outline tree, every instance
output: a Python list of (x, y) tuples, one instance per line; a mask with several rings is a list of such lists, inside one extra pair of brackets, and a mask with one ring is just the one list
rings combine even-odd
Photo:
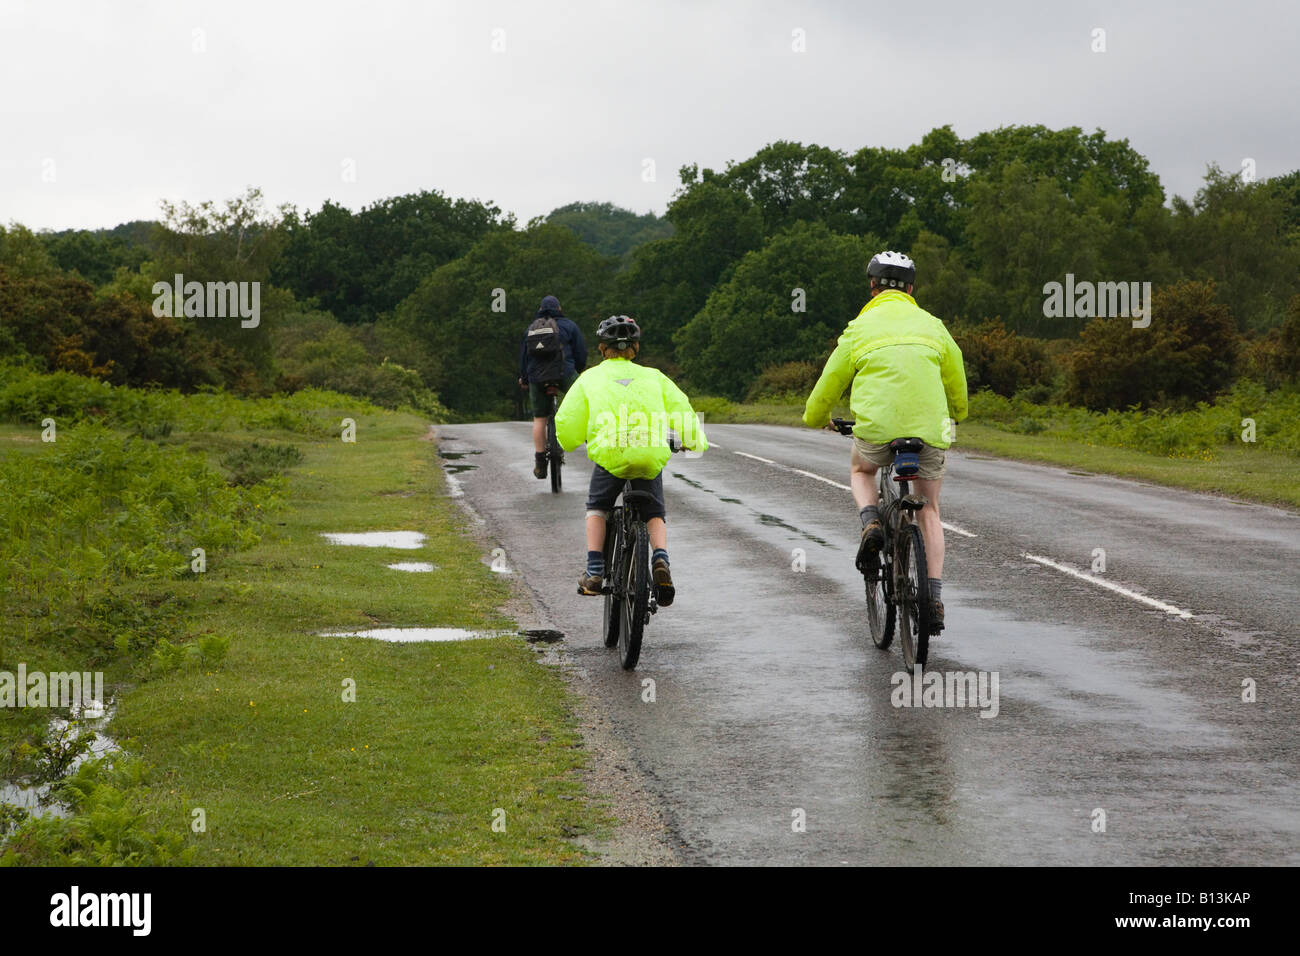
[(798, 223), (770, 240), (761, 250), (750, 252), (741, 259), (730, 278), (716, 288), (698, 314), (676, 334), (677, 360), (694, 386), (735, 399), (741, 399), (755, 377), (766, 367), (797, 361), (824, 362), (846, 324), (860, 311), (868, 296), (864, 265), (880, 242), (873, 237), (853, 237), (833, 233), (823, 224)]
[(62, 270), (76, 272), (97, 286), (110, 282), (119, 267), (134, 271), (150, 258), (150, 251), (145, 245), (133, 242), (122, 235), (104, 230), (68, 230), (63, 232), (44, 234), (41, 237), (54, 263)]
[(510, 226), (496, 206), (475, 201), (449, 199), (437, 191), (422, 191), (375, 202), (356, 213), (327, 200), (316, 213), (290, 213), (284, 221), (289, 242), (271, 277), (293, 291), (300, 300), (314, 299), (346, 324), (370, 323), (396, 307), (435, 269), (465, 254), (475, 242), (491, 230)]
[(282, 224), (289, 207), (266, 211), (260, 190), (253, 188), (219, 206), (209, 200), (199, 204), (162, 202), (163, 220), (155, 232), (156, 257), (152, 263), (153, 280), (173, 285), (175, 275), (181, 275), (185, 283), (256, 283), (260, 310), (255, 326), (237, 317), (175, 317), (179, 323), (222, 345), (224, 351), (240, 356), (239, 367), (255, 369), (255, 375), (241, 374), (237, 386), (243, 390), (269, 388), (274, 376), (270, 330), (286, 299), (269, 288), (270, 269), (288, 241)]
[(672, 223), (649, 212), (641, 215), (607, 202), (576, 202), (555, 209), (545, 217), (547, 222), (569, 228), (583, 240), (604, 255), (623, 256), (635, 248), (655, 239), (666, 239), (673, 235)]
[[(837, 219), (849, 184), (849, 172), (845, 156), (839, 151), (814, 145), (806, 146), (796, 142), (778, 141), (761, 149), (752, 157), (739, 163), (729, 163), (725, 172), (710, 180), (721, 186), (741, 192), (757, 207), (762, 216), (765, 235), (773, 235), (797, 222), (830, 221)], [(835, 226), (852, 226), (849, 221), (835, 221)]]
[(1018, 160), (1006, 165), (997, 179), (982, 178), (970, 184), (971, 212), (966, 230), (971, 256), (977, 265), (967, 304), (968, 315), (1002, 315), (1011, 329), (1047, 335), (1069, 333), (1076, 327), (1070, 319), (1048, 319), (1043, 316), (1043, 286), (1050, 281), (1063, 282), (1067, 272), (1090, 279), (1098, 268), (1094, 245), (1096, 228), (1085, 222), (1053, 179), (1032, 177), (1026, 164)]
[(1262, 330), (1282, 323), (1290, 297), (1300, 292), (1300, 245), (1288, 240), (1290, 209), (1284, 189), (1264, 183), (1245, 183), (1238, 175), (1229, 175), (1216, 166), (1209, 167), (1204, 184), (1190, 203), (1178, 196), (1174, 200), (1173, 253), (1184, 274), (1190, 278), (1215, 281), (1223, 303), (1230, 305), (1244, 329)]
[[(675, 331), (688, 321), (703, 305), (714, 287), (746, 252), (759, 248), (764, 240), (761, 210), (745, 195), (723, 185), (708, 173), (705, 179), (684, 189), (668, 208), (667, 217), (676, 231), (671, 238), (652, 241), (634, 251), (631, 264), (619, 277), (617, 287), (618, 310), (645, 320), (647, 346), (671, 351)], [(692, 170), (683, 170), (684, 179), (694, 174)]]
[[(580, 326), (591, 348), (597, 321), (613, 309), (607, 302), (618, 260), (601, 255), (566, 228), (540, 222), (523, 231), (495, 231), (482, 238), (466, 255), (434, 271), (395, 311), (392, 324), (417, 338), (438, 361), (437, 368), (416, 367), (448, 406), (465, 415), (503, 414), (515, 396), (521, 338), (543, 295), (556, 294), (566, 314)], [(413, 364), (402, 356), (394, 357), (405, 365)]]

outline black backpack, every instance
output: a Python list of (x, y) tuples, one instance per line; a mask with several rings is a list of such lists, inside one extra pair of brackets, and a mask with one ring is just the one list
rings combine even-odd
[(538, 382), (561, 381), (564, 377), (565, 362), (563, 345), (557, 320), (552, 317), (539, 317), (532, 322), (527, 331), (526, 348), (530, 380)]

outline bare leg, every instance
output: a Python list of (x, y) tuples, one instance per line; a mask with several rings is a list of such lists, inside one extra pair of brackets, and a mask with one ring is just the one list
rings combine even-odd
[(850, 483), (853, 496), (859, 510), (868, 506), (877, 506), (879, 502), (879, 495), (876, 479), (877, 467), (859, 456), (856, 446), (852, 449), (850, 464)]
[(548, 418), (533, 418), (533, 440), (536, 453), (541, 453), (546, 451), (546, 430)]
[(667, 549), (667, 537), (666, 522), (661, 518), (651, 518), (647, 523), (647, 526), (649, 538), (652, 549)]
[(925, 546), (928, 577), (942, 579), (945, 551), (945, 543), (939, 508), (939, 502), (942, 479), (934, 480), (919, 480), (915, 481), (917, 493), (927, 498), (927, 504), (917, 515)]
[(586, 520), (586, 542), (588, 551), (603, 551), (606, 529), (606, 518), (600, 515), (589, 515)]

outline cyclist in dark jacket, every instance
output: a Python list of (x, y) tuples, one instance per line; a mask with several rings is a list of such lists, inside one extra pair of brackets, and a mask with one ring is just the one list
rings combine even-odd
[[(537, 378), (535, 369), (530, 362), (527, 348), (528, 336), (526, 330), (520, 347), (519, 384), (521, 388), (527, 388), (533, 416), (533, 438), (535, 453), (534, 476), (544, 480), (548, 473), (546, 451), (546, 423), (550, 413), (550, 401), (543, 388), (544, 383)], [(587, 348), (578, 326), (563, 314), (557, 298), (550, 294), (543, 298), (534, 318), (551, 317), (556, 319), (564, 354), (564, 376), (558, 383), (561, 390), (556, 403), (586, 368)]]

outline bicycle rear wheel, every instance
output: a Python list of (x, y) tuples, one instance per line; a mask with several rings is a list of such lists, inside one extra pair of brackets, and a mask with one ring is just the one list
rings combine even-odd
[(604, 550), (606, 592), (604, 596), (603, 626), (602, 631), (604, 647), (611, 648), (618, 644), (621, 629), (622, 615), (620, 563), (622, 559), (621, 508), (616, 507), (607, 521)]
[(922, 536), (918, 525), (906, 523), (899, 528), (900, 538), (897, 549), (895, 575), (900, 637), (907, 672), (912, 673), (917, 664), (926, 665), (930, 632), (930, 603), (928, 587), (928, 573)]
[(888, 579), (890, 568), (885, 552), (881, 550), (864, 573), (868, 621), (873, 642), (879, 649), (887, 649), (891, 645), (895, 628), (895, 607), (890, 598)]
[(625, 593), (623, 599), (623, 617), (618, 642), (622, 667), (627, 670), (635, 669), (641, 649), (643, 633), (648, 611), (650, 587), (648, 532), (645, 523), (638, 520), (634, 522), (627, 546), (625, 577)]
[(549, 459), (549, 468), (551, 489), (553, 493), (560, 493), (562, 489), (561, 468), (563, 461), (563, 451), (559, 444), (556, 436), (554, 416), (554, 411), (547, 422), (547, 448)]

